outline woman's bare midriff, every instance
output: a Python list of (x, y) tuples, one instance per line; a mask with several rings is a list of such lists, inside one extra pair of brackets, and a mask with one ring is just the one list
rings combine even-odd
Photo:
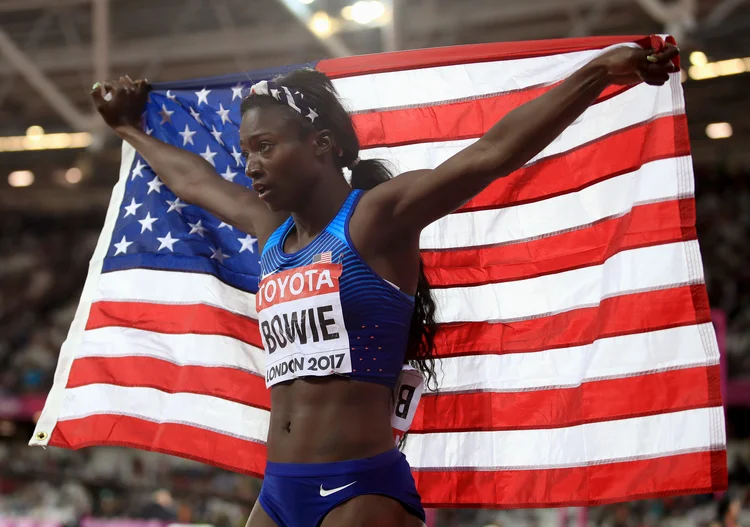
[(268, 439), (268, 458), (270, 462), (291, 463), (323, 463), (371, 457), (395, 447), (390, 422), (392, 392), (387, 386), (371, 383), (351, 380), (343, 377), (332, 376), (321, 378), (308, 377), (274, 386), (271, 390), (271, 415)]

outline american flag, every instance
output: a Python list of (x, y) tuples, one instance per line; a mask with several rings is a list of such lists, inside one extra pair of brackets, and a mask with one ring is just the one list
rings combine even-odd
[(332, 263), (332, 252), (328, 251), (313, 256), (313, 263)]
[[(725, 435), (719, 385), (719, 354), (711, 322), (695, 228), (694, 184), (680, 75), (675, 73), (664, 87), (608, 88), (591, 108), (526, 166), (493, 184), (464, 207), (423, 230), (421, 244), (425, 268), (439, 306), (438, 365), (440, 392), (424, 394), (404, 448), (426, 506), (519, 507), (593, 504), (673, 494), (717, 491), (726, 485)], [(122, 168), (76, 317), (62, 351), (53, 387), (31, 444), (76, 448), (94, 445), (122, 445), (183, 456), (243, 473), (263, 475), (269, 404), (255, 310), (259, 271), (257, 241), (175, 196), (132, 148), (124, 144)], [(328, 73), (351, 111), (363, 146), (362, 157), (389, 159), (400, 171), (434, 167), (474, 141), (507, 112), (546, 91), (607, 46), (640, 40), (635, 36), (479, 45), (326, 60), (304, 65)], [(289, 69), (155, 86), (148, 104), (146, 128), (155, 137), (200, 154), (227, 180), (248, 186), (238, 143), (239, 104), (249, 85)]]

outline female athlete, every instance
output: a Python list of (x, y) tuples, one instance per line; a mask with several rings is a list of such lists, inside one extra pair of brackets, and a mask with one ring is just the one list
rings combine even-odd
[[(425, 517), (407, 461), (394, 446), (391, 424), (392, 390), (405, 360), (416, 359), (429, 378), (434, 306), (421, 273), (419, 242), (421, 229), (462, 206), (496, 179), (508, 175), (529, 161), (576, 119), (608, 85), (664, 84), (676, 69), (672, 61), (679, 51), (670, 45), (662, 52), (623, 47), (607, 51), (540, 97), (509, 113), (480, 139), (433, 170), (416, 170), (393, 178), (378, 160), (359, 160), (359, 143), (351, 119), (343, 108), (329, 79), (321, 73), (303, 69), (253, 87), (241, 108), (240, 140), (253, 190), (223, 180), (209, 163), (199, 156), (164, 143), (144, 133), (140, 124), (149, 85), (127, 78), (95, 85), (91, 96), (106, 123), (141, 154), (170, 189), (183, 200), (211, 212), (225, 222), (258, 238), (263, 276), (256, 296), (260, 327), (267, 358), (266, 382), (271, 388), (271, 414), (268, 438), (268, 461), (261, 495), (248, 521), (248, 527), (420, 526)], [(352, 169), (352, 185), (343, 178), (343, 166)]]

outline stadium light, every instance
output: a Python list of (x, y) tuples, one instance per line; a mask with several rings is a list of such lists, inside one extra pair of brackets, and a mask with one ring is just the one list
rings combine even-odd
[(83, 174), (81, 170), (76, 167), (72, 167), (66, 171), (65, 175), (65, 179), (68, 183), (72, 184), (76, 184), (80, 182), (83, 178)]
[(303, 4), (308, 5), (314, 2), (314, 0), (299, 0), (299, 2)]
[(21, 136), (12, 136), (0, 137), (0, 152), (12, 152), (32, 150), (76, 149), (89, 147), (93, 142), (93, 135), (87, 132), (80, 132), (78, 133), (68, 133), (42, 134), (34, 133)]
[(376, 0), (370, 1), (361, 0), (351, 5), (347, 6), (342, 9), (341, 14), (344, 19), (356, 22), (363, 25), (368, 24), (382, 17), (386, 13), (385, 5), (381, 2)]
[(708, 62), (707, 56), (703, 52), (699, 51), (695, 51), (690, 54), (689, 58), (690, 62), (693, 66), (705, 66)]
[(21, 170), (19, 171), (15, 171), (10, 173), (8, 177), (8, 184), (13, 187), (27, 187), (33, 184), (34, 180), (34, 173), (28, 170)]
[(691, 79), (696, 80), (702, 80), (725, 76), (734, 75), (750, 71), (750, 56), (743, 58), (738, 58), (730, 59), (714, 62), (709, 62), (699, 65), (695, 64), (689, 68), (688, 73)]
[(731, 124), (726, 122), (721, 122), (719, 123), (713, 123), (709, 124), (706, 128), (706, 134), (709, 138), (714, 139), (722, 139), (731, 137), (733, 134), (733, 130)]
[(333, 31), (333, 25), (331, 19), (327, 13), (323, 11), (319, 11), (312, 16), (309, 23), (310, 28), (318, 37), (323, 38), (330, 36)]
[(44, 130), (41, 126), (36, 126), (36, 125), (28, 128), (26, 132), (27, 137), (36, 138), (44, 135), (45, 131)]

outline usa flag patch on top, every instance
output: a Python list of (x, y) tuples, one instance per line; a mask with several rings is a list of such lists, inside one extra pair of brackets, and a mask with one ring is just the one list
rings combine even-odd
[(314, 255), (312, 261), (313, 264), (318, 263), (332, 263), (332, 253), (329, 251)]

